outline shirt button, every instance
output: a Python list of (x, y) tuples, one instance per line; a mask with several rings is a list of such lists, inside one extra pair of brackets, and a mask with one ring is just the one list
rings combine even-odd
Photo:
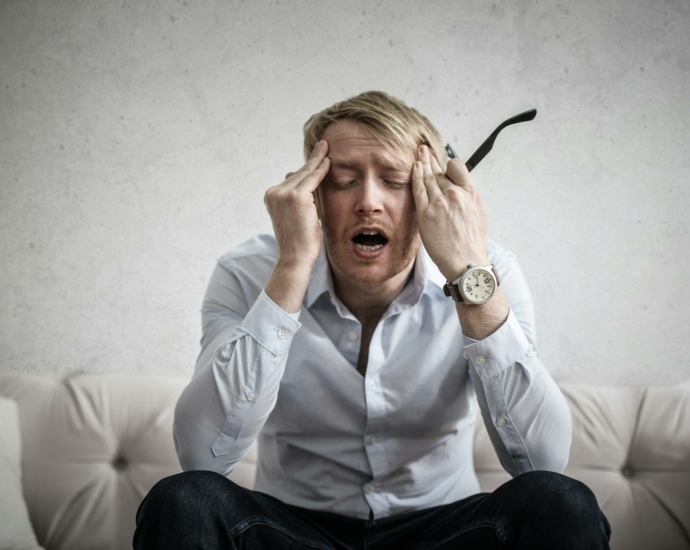
[(351, 340), (355, 340), (358, 336), (356, 332), (352, 331), (351, 330), (348, 334), (348, 338)]
[(364, 490), (366, 494), (370, 494), (374, 492), (376, 489), (376, 487), (374, 483), (368, 483), (364, 485)]
[(370, 445), (375, 444), (377, 441), (377, 437), (374, 435), (369, 435), (367, 439), (367, 443)]
[(498, 426), (503, 427), (501, 426), (505, 426), (507, 422), (505, 418), (503, 417), (499, 417), (496, 422)]
[(254, 392), (247, 392), (246, 395), (247, 400), (251, 402), (252, 402), (255, 400), (255, 396), (256, 397)]
[(475, 360), (476, 363), (480, 365), (483, 365), (485, 362), (485, 357), (483, 356), (477, 356)]
[(376, 382), (374, 380), (370, 380), (369, 382), (369, 386), (371, 389), (375, 389), (376, 387)]
[(286, 331), (282, 330), (279, 330), (278, 332), (278, 336), (280, 339), (284, 339), (288, 336), (287, 335)]

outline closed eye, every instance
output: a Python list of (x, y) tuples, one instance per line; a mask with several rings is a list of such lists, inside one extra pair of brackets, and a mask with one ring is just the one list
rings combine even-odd
[[(396, 188), (402, 188), (410, 186), (410, 181), (391, 181), (389, 180), (384, 182), (391, 187)], [(356, 180), (343, 183), (334, 182), (335, 189), (343, 189), (347, 188), (356, 183)]]
[(352, 182), (342, 183), (335, 183), (334, 181), (334, 185), (336, 189), (344, 189), (350, 186), (356, 182), (354, 181), (350, 181)]

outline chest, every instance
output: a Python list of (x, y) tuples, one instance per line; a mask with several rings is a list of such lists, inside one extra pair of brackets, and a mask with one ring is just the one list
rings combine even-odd
[[(296, 435), (310, 442), (316, 435), (361, 434), (364, 428), (377, 426), (390, 435), (397, 434), (407, 437), (413, 434), (442, 432), (466, 414), (467, 362), (463, 355), (462, 338), (458, 338), (457, 317), (440, 318), (439, 312), (431, 310), (432, 316), (422, 316), (417, 319), (384, 319), (375, 326), (366, 325), (360, 333), (354, 323), (340, 327), (341, 334), (327, 334), (324, 329), (339, 327), (321, 322), (305, 311), (300, 319), (303, 324), (293, 340), (281, 380), (276, 406), (264, 429), (267, 433)], [(343, 351), (348, 347), (354, 351), (351, 361)]]

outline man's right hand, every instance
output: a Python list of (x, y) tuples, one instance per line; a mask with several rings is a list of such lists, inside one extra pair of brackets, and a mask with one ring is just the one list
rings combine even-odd
[(275, 269), (265, 289), (267, 295), (280, 307), (288, 313), (299, 312), (309, 282), (313, 266), (319, 256), (321, 245), (321, 233), (315, 199), (315, 191), (328, 172), (331, 162), (326, 156), (329, 146), (325, 140), (316, 144), (311, 156), (303, 167), (295, 173), (288, 173), (284, 182), (267, 190), (264, 201), (271, 217), (278, 246), (278, 256)]
[(298, 265), (303, 264), (311, 269), (319, 256), (321, 245), (321, 233), (315, 200), (315, 191), (328, 172), (331, 160), (326, 156), (329, 144), (325, 141), (320, 141), (315, 147), (306, 164), (296, 172), (287, 174), (285, 181), (267, 190), (264, 197), (264, 201), (271, 218), (278, 247), (278, 264), (287, 265)]

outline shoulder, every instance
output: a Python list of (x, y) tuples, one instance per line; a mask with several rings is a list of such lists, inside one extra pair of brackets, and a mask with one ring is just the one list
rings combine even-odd
[(508, 304), (515, 314), (528, 339), (534, 344), (536, 340), (534, 326), (534, 317), (533, 304), (526, 277), (521, 268), (515, 254), (494, 242), (486, 240), (487, 252), (491, 262), (496, 266)]
[(486, 243), (488, 256), (491, 262), (496, 268), (499, 275), (509, 303), (513, 300), (520, 299), (520, 300), (529, 299), (529, 294), (525, 277), (519, 263), (516, 254), (493, 241), (487, 239)]
[(513, 252), (505, 248), (494, 241), (487, 238), (486, 243), (487, 254), (490, 260), (496, 267), (500, 274), (502, 271), (506, 271), (517, 264), (517, 258)]
[(260, 234), (254, 236), (229, 250), (218, 259), (218, 263), (227, 268), (231, 266), (238, 260), (249, 260), (257, 258), (267, 258), (275, 261), (277, 258), (277, 243), (274, 235), (268, 234)]
[(260, 234), (254, 236), (229, 250), (218, 259), (218, 264), (225, 269), (237, 275), (245, 275), (262, 279), (271, 274), (277, 259), (277, 242), (273, 234)]

